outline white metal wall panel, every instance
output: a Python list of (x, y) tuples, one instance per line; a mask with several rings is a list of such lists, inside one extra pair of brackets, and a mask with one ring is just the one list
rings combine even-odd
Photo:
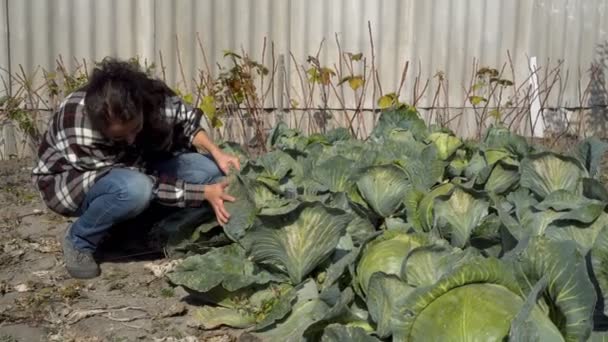
[[(480, 64), (500, 69), (507, 60), (507, 50), (511, 54), (515, 67), (515, 82), (523, 82), (529, 75), (528, 58), (536, 55), (541, 66), (548, 67), (547, 60), (554, 66), (560, 60), (564, 60), (563, 80), (569, 74), (565, 98), (553, 97), (548, 105), (559, 106), (578, 105), (578, 85), (575, 81), (581, 73), (585, 85), (590, 64), (596, 57), (596, 46), (608, 39), (607, 0), (358, 0), (121, 0), (0, 0), (0, 24), (4, 33), (0, 39), (0, 68), (9, 69), (9, 50), (13, 73), (22, 65), (29, 73), (38, 66), (54, 70), (56, 57), (61, 54), (69, 67), (74, 65), (73, 57), (98, 60), (107, 55), (125, 58), (137, 56), (156, 62), (160, 69), (160, 51), (163, 58), (167, 80), (174, 86), (182, 81), (177, 54), (178, 45), (185, 77), (189, 83), (197, 77), (196, 71), (205, 65), (196, 37), (200, 36), (212, 71), (217, 72), (217, 64), (228, 65), (228, 60), (222, 57), (225, 50), (245, 51), (255, 60), (271, 64), (271, 42), (274, 42), (275, 57), (284, 54), (290, 95), (294, 96), (300, 90), (298, 74), (289, 53), (293, 53), (298, 63), (305, 63), (307, 56), (316, 54), (321, 40), (326, 39), (320, 57), (322, 64), (332, 67), (339, 60), (334, 36), (339, 38), (343, 52), (363, 52), (371, 64), (368, 24), (370, 20), (382, 90), (386, 93), (397, 90), (405, 60), (410, 62), (407, 81), (400, 95), (402, 100), (411, 101), (414, 76), (420, 73), (423, 79), (431, 78), (430, 90), (435, 90), (437, 83), (436, 73), (442, 71), (449, 82), (449, 97), (441, 102), (453, 106), (467, 105), (463, 88), (471, 80), (473, 59)], [(419, 106), (431, 106), (434, 91), (428, 91)], [(6, 33), (6, 10), (9, 18), (10, 38)], [(275, 89), (275, 99), (265, 104), (276, 106), (276, 96), (279, 90)], [(265, 53), (262, 57), (264, 36), (268, 39)], [(373, 106), (370, 89), (367, 106)], [(353, 99), (346, 88), (347, 99)]]
[(0, 0), (0, 64), (0, 75), (6, 79), (8, 70), (10, 68), (9, 63), (10, 60), (9, 55), (9, 28), (8, 26), (9, 24), (6, 19), (8, 14), (7, 9), (8, 0)]
[[(21, 64), (29, 72), (40, 66), (50, 71), (55, 68), (57, 58), (61, 55), (67, 67), (73, 68), (76, 64), (75, 57), (80, 63), (84, 59), (89, 61), (98, 60), (106, 56), (118, 56), (126, 58), (137, 55), (150, 58), (154, 58), (154, 2), (146, 0), (119, 1), (115, 0), (100, 1), (92, 0), (8, 0), (11, 41), (10, 51), (13, 69)], [(3, 42), (3, 50), (8, 51), (8, 44)], [(4, 15), (0, 20), (5, 27)]]
[[(337, 54), (334, 36), (338, 34), (344, 51), (363, 51), (369, 56), (367, 21), (371, 20), (381, 81), (386, 90), (396, 87), (404, 61), (411, 61), (410, 72), (417, 73), (419, 62), (423, 76), (431, 77), (438, 71), (443, 71), (452, 84), (462, 84), (470, 75), (471, 61), (476, 57), (481, 64), (499, 67), (506, 62), (506, 50), (510, 51), (519, 73), (525, 78), (528, 56), (535, 55), (542, 61), (564, 59), (569, 69), (585, 68), (593, 58), (594, 45), (606, 39), (606, 0), (536, 0), (532, 1), (468, 0), (456, 2), (448, 0), (414, 1), (386, 0), (382, 1), (344, 0), (331, 1), (263, 0), (254, 1), (242, 0), (167, 1), (157, 0), (104, 1), (86, 0), (8, 0), (11, 34), (11, 52), (14, 66), (21, 64), (29, 71), (39, 65), (51, 69), (59, 53), (68, 61), (71, 57), (98, 59), (106, 55), (125, 57), (137, 55), (159, 61), (158, 52), (162, 51), (170, 83), (179, 80), (175, 37), (178, 36), (184, 72), (191, 76), (202, 63), (202, 55), (197, 47), (196, 34), (200, 34), (212, 66), (219, 62), (223, 64), (222, 51), (243, 49), (259, 60), (264, 36), (270, 40), (275, 42), (275, 52), (285, 54), (291, 50), (299, 61), (316, 52), (322, 39), (326, 39), (321, 61), (326, 64), (335, 62)], [(6, 56), (1, 64), (6, 67)], [(5, 37), (1, 44), (7, 45)]]

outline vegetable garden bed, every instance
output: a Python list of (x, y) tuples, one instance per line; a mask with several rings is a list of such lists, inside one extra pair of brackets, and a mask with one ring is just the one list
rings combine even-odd
[(229, 192), (239, 200), (226, 204), (232, 217), (224, 228), (208, 222), (187, 233), (183, 240), (171, 240), (171, 248), (189, 255), (168, 277), (170, 282), (184, 287), (193, 296), (206, 301), (194, 314), (204, 327), (210, 329), (223, 325), (248, 329), (250, 335), (273, 341), (321, 340), (326, 341), (449, 341), (495, 340), (582, 341), (604, 338), (604, 300), (608, 293), (608, 215), (606, 211), (608, 193), (599, 179), (601, 161), (608, 144), (592, 137), (561, 153), (533, 144), (503, 128), (491, 127), (480, 142), (464, 141), (447, 130), (426, 126), (413, 109), (385, 110), (367, 141), (353, 139), (345, 128), (306, 137), (280, 123), (273, 129), (267, 143), (272, 152), (251, 159), (235, 144), (224, 144), (225, 148), (240, 155), (244, 168), (230, 177)]

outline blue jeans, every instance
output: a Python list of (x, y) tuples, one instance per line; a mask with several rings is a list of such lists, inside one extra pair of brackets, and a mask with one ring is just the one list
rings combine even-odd
[[(72, 224), (67, 237), (78, 250), (94, 252), (99, 244), (110, 228), (116, 224), (139, 215), (147, 208), (154, 199), (153, 192), (153, 184), (150, 178), (144, 174), (136, 171), (117, 167), (98, 180), (88, 192), (80, 209), (78, 219)], [(210, 184), (217, 182), (223, 175), (214, 160), (209, 156), (197, 153), (185, 153), (171, 159), (157, 163), (154, 167), (161, 175), (168, 175), (182, 179), (189, 183)]]

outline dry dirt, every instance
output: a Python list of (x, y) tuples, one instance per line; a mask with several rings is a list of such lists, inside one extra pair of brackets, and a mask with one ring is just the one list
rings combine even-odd
[(47, 210), (30, 182), (31, 161), (26, 160), (16, 161), (0, 161), (0, 342), (71, 341), (153, 341), (176, 342), (208, 341), (223, 342), (239, 340), (239, 331), (227, 329), (204, 331), (200, 329), (193, 318), (193, 314), (197, 307), (188, 300), (183, 289), (173, 287), (162, 277), (153, 274), (150, 265), (164, 265), (171, 261), (162, 254), (159, 248), (155, 250), (140, 241), (137, 247), (105, 244), (100, 252), (102, 275), (95, 279), (83, 281), (70, 278), (64, 267), (61, 251), (60, 240), (70, 221)]

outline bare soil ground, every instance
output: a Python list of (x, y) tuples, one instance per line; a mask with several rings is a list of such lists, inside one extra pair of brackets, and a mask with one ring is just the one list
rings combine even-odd
[(0, 161), (0, 342), (34, 341), (148, 341), (179, 342), (208, 341), (223, 342), (239, 340), (239, 331), (227, 329), (204, 331), (199, 328), (192, 317), (196, 306), (190, 303), (185, 292), (180, 288), (173, 288), (158, 272), (165, 265), (171, 261), (162, 254), (154, 251), (135, 256), (132, 250), (123, 246), (103, 247), (101, 254), (102, 275), (95, 279), (85, 281), (69, 278), (63, 263), (60, 241), (70, 221), (47, 210), (30, 182), (31, 160), (12, 161)]

